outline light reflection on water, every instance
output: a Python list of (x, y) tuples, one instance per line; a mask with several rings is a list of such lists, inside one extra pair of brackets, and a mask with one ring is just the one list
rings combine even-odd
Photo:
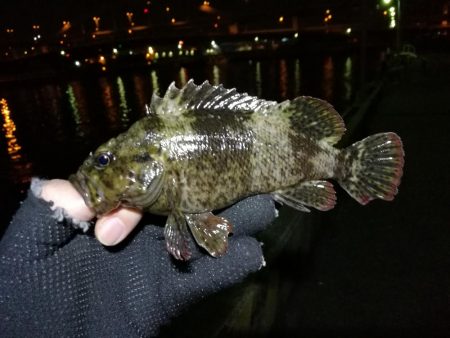
[(343, 78), (344, 80), (344, 90), (345, 88), (344, 96), (346, 100), (350, 100), (352, 96), (353, 92), (352, 87), (353, 89), (352, 83), (353, 75), (353, 71), (352, 66), (353, 68), (353, 62), (351, 57), (347, 57), (345, 62)]
[(323, 66), (323, 78), (322, 85), (324, 97), (322, 98), (328, 101), (331, 101), (333, 95), (334, 79), (334, 63), (333, 59), (330, 55), (329, 57), (325, 58)]
[(286, 61), (285, 59), (281, 59), (280, 62), (280, 96), (282, 99), (286, 99), (287, 98), (288, 88), (288, 74)]
[(120, 117), (121, 122), (121, 126), (126, 127), (129, 125), (130, 120), (128, 114), (129, 114), (129, 110), (126, 99), (125, 89), (122, 78), (119, 75), (116, 80), (118, 89), (119, 97), (119, 102), (121, 114), (121, 119)]
[(160, 94), (159, 83), (158, 76), (155, 70), (152, 70), (151, 73), (151, 79), (153, 91)]
[(10, 158), (14, 163), (21, 159), (20, 151), (22, 147), (19, 144), (15, 135), (16, 130), (16, 126), (10, 115), (10, 112), (7, 101), (4, 97), (0, 100), (1, 112), (3, 119), (3, 129), (4, 135), (7, 141), (7, 151)]
[[(27, 161), (25, 156), (22, 155), (22, 146), (20, 145), (16, 135), (17, 128), (15, 123), (11, 116), (11, 112), (9, 107), (8, 102), (4, 97), (0, 101), (0, 108), (3, 121), (2, 128), (3, 134), (6, 140), (6, 148), (9, 158), (12, 171), (16, 173), (13, 177), (13, 182), (19, 185), (22, 185), (30, 181), (31, 177), (30, 176), (32, 167), (31, 163)], [(0, 172), (3, 180), (3, 175), (9, 176), (3, 172), (3, 167)]]

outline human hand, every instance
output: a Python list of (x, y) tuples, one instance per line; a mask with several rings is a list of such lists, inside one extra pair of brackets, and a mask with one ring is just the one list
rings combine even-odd
[[(69, 181), (58, 179), (43, 181), (41, 196), (44, 200), (53, 202), (54, 207), (59, 207), (64, 209), (71, 218), (80, 221), (88, 221), (94, 218), (95, 212), (86, 205), (82, 197)], [(121, 207), (108, 214), (97, 219), (95, 227), (95, 234), (97, 238), (103, 245), (110, 246), (118, 244), (128, 236), (140, 221), (142, 217), (142, 211), (135, 209)]]
[[(118, 245), (109, 248), (102, 245), (89, 233), (83, 234), (66, 220), (58, 221), (47, 203), (30, 194), (14, 217), (0, 244), (0, 332), (6, 336), (73, 336), (77, 335), (100, 336), (143, 336), (156, 335), (160, 327), (190, 303), (240, 281), (250, 273), (259, 269), (264, 263), (260, 243), (251, 236), (262, 229), (273, 220), (275, 212), (274, 205), (269, 196), (256, 196), (245, 200), (224, 211), (221, 215), (230, 220), (234, 226), (234, 234), (230, 238), (227, 254), (220, 258), (213, 258), (193, 245), (193, 258), (187, 262), (176, 262), (166, 250), (163, 227), (150, 225), (139, 227)], [(80, 213), (75, 215), (80, 219), (89, 220), (94, 214), (77, 204), (78, 198), (74, 197), (70, 205)], [(59, 182), (64, 186), (56, 192), (67, 193), (65, 183)]]

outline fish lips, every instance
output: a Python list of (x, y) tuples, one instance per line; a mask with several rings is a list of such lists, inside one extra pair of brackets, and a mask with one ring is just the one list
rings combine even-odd
[(115, 209), (119, 206), (119, 203), (113, 204), (106, 202), (99, 194), (95, 194), (98, 196), (92, 196), (92, 192), (97, 190), (92, 188), (88, 182), (87, 178), (81, 173), (77, 172), (78, 173), (70, 175), (69, 180), (82, 197), (86, 205), (90, 208), (95, 211), (98, 216), (105, 214)]

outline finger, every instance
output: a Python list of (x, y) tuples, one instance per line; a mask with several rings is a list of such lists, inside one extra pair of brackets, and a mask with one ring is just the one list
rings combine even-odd
[(220, 215), (229, 220), (233, 225), (233, 235), (253, 235), (262, 230), (274, 220), (276, 216), (276, 211), (274, 202), (270, 195), (257, 195), (243, 200), (222, 212)]
[(142, 212), (138, 210), (129, 208), (120, 208), (98, 219), (95, 228), (95, 234), (97, 238), (103, 245), (112, 246), (121, 242), (136, 226), (142, 217)]

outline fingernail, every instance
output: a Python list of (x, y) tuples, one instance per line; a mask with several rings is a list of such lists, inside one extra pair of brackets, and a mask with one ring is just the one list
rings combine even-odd
[(97, 237), (100, 242), (104, 245), (111, 246), (116, 244), (120, 242), (126, 235), (125, 226), (123, 222), (120, 219), (114, 218), (97, 225), (100, 229), (97, 229)]

